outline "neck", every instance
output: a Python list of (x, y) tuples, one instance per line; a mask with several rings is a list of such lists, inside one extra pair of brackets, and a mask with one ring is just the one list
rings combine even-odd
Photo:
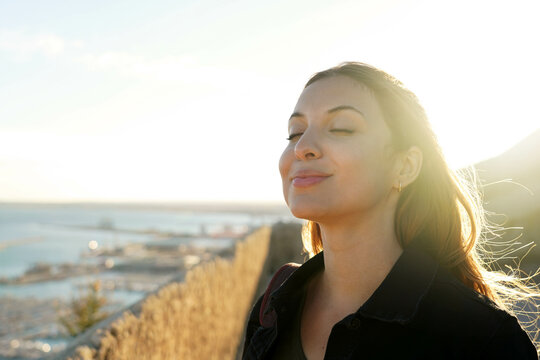
[(374, 212), (370, 215), (363, 214), (362, 216), (325, 223), (319, 223), (324, 251), (325, 270), (319, 280), (320, 294), (324, 294), (325, 302), (349, 312), (354, 312), (371, 296), (387, 275), (403, 251), (397, 241), (394, 230), (394, 211), (386, 211), (382, 210)]

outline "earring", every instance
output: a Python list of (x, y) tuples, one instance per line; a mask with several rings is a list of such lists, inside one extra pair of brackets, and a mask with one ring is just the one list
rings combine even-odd
[(398, 192), (399, 194), (402, 190), (402, 185), (401, 181), (399, 183)]

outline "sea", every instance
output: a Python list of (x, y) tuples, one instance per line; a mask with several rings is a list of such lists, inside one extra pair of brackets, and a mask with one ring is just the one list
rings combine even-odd
[[(57, 269), (60, 264), (90, 265), (103, 259), (92, 255), (92, 250), (103, 249), (131, 248), (144, 244), (156, 246), (184, 245), (201, 250), (217, 250), (232, 249), (236, 241), (242, 237), (232, 235), (244, 234), (263, 225), (270, 225), (279, 221), (295, 221), (285, 207), (275, 206), (204, 204), (166, 204), (28, 204), (0, 203), (0, 281), (0, 300), (4, 307), (0, 309), (0, 359), (18, 360), (32, 358), (36, 359), (62, 350), (72, 339), (63, 334), (54, 314), (48, 314), (50, 307), (35, 304), (56, 304), (58, 299), (66, 305), (80, 296), (96, 279), (105, 283), (131, 276), (121, 271), (115, 272), (117, 263), (109, 270), (94, 274), (87, 274), (55, 280), (18, 284), (11, 281), (40, 264)], [(109, 313), (121, 310), (140, 300), (150, 291), (147, 287), (115, 286), (106, 293)], [(152, 273), (144, 277), (150, 281), (150, 287), (164, 276)], [(177, 276), (166, 272), (165, 279), (169, 276)]]
[[(230, 239), (221, 239), (221, 242), (201, 237), (201, 231), (210, 232), (226, 228), (240, 231), (274, 223), (278, 221), (290, 221), (292, 218), (289, 213), (281, 211), (242, 211), (241, 207), (232, 211), (221, 206), (214, 210), (208, 205), (201, 209), (196, 206), (191, 210), (189, 206), (171, 207), (106, 204), (0, 204), (0, 278), (15, 278), (40, 262), (53, 265), (91, 261), (82, 255), (89, 252), (89, 243), (97, 244), (101, 247), (112, 248), (134, 243), (148, 243), (156, 240), (157, 233), (182, 234), (186, 244), (202, 247), (209, 246), (231, 246)], [(61, 280), (19, 285), (0, 284), (0, 296), (33, 297), (40, 299), (57, 298), (68, 300), (80, 291), (80, 285), (89, 279), (69, 278)], [(141, 291), (123, 291), (119, 290), (114, 292), (115, 300), (128, 305), (135, 302), (145, 294)]]

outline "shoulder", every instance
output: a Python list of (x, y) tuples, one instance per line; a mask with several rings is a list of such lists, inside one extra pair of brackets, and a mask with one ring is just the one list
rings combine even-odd
[(492, 358), (519, 359), (538, 359), (538, 354), (537, 350), (525, 332), (520, 326), (516, 318), (510, 317), (505, 319), (495, 331), (487, 344), (482, 350), (484, 354), (492, 354)]
[[(516, 318), (499, 307), (487, 297), (467, 287), (445, 270), (440, 268), (431, 286), (419, 306), (416, 325), (445, 338), (458, 340), (463, 343), (469, 343), (484, 355), (493, 353), (497, 359), (504, 354), (512, 354), (510, 358), (521, 359), (537, 359), (536, 350), (527, 334), (521, 327)], [(513, 357), (517, 354), (528, 355), (521, 357)]]
[(443, 268), (440, 267), (435, 277), (420, 306), (423, 316), (428, 318), (441, 324), (445, 324), (448, 331), (460, 330), (476, 334), (491, 333), (496, 326), (511, 316), (506, 312), (498, 307), (495, 303), (485, 296), (467, 287), (458, 280)]
[(263, 326), (268, 327), (272, 327), (275, 320), (271, 312), (267, 312), (270, 301), (270, 296), (285, 283), (288, 279), (301, 265), (294, 263), (287, 263), (280, 267), (274, 274), (268, 284), (264, 293), (260, 295), (249, 313), (246, 328), (245, 328), (243, 352), (245, 354), (251, 340), (256, 331)]

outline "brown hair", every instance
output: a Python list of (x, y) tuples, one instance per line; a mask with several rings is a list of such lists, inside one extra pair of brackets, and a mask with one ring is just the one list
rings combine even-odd
[[(449, 168), (425, 113), (416, 96), (399, 81), (386, 73), (369, 65), (355, 62), (348, 62), (315, 74), (307, 83), (306, 87), (318, 80), (334, 76), (345, 76), (366, 86), (373, 92), (383, 112), (384, 119), (391, 132), (393, 150), (397, 152), (405, 151), (412, 146), (418, 146), (423, 154), (423, 164), (417, 179), (403, 190), (398, 201), (394, 222), (396, 236), (402, 247), (407, 247), (411, 242), (415, 241), (434, 257), (438, 262), (449, 269), (466, 286), (490, 298), (503, 308), (510, 310), (513, 299), (534, 296), (538, 296), (538, 292), (530, 291), (516, 279), (512, 277), (487, 271), (479, 255), (481, 253), (478, 242), (485, 224), (481, 199), (474, 183), (465, 181)], [(323, 250), (320, 228), (316, 222), (309, 221), (304, 228), (303, 235), (304, 246), (311, 256)]]

